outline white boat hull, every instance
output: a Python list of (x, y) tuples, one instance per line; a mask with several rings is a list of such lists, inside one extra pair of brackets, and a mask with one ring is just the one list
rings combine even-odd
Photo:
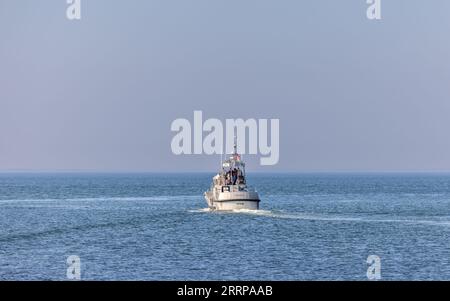
[(247, 210), (258, 210), (259, 208), (259, 201), (249, 200), (237, 200), (235, 201), (218, 201), (214, 202), (213, 210), (228, 211), (244, 209)]
[(216, 197), (210, 192), (205, 192), (205, 198), (208, 204), (208, 207), (213, 210), (228, 211), (244, 209), (249, 210), (259, 210), (259, 202), (260, 202), (258, 194), (255, 192), (243, 192), (226, 192), (218, 193)]

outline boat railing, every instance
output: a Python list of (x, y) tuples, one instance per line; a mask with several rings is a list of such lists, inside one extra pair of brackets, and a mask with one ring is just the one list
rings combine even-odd
[(254, 188), (248, 187), (244, 185), (225, 185), (221, 187), (221, 192), (256, 192), (256, 190)]

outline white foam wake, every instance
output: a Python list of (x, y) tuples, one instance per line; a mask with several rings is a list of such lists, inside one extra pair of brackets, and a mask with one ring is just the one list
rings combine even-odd
[[(272, 218), (289, 219), (316, 221), (345, 222), (372, 223), (395, 223), (416, 224), (420, 224), (442, 226), (450, 226), (450, 221), (425, 220), (408, 218), (402, 219), (377, 219), (361, 217), (336, 216), (328, 215), (297, 213), (294, 212), (290, 213), (280, 211), (262, 210), (236, 209), (229, 211), (220, 211), (220, 213), (229, 214), (242, 214), (253, 215)], [(217, 212), (208, 208), (201, 208), (203, 209), (189, 210), (189, 212)]]
[(202, 208), (200, 209), (196, 209), (188, 210), (188, 212), (193, 213), (201, 213), (214, 211), (209, 208)]

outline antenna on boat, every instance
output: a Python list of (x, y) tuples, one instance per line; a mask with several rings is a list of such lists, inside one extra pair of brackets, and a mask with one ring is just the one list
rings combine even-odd
[(237, 134), (235, 130), (234, 137), (234, 154), (237, 154)]

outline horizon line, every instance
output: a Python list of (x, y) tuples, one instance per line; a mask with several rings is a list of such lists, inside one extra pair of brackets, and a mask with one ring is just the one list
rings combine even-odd
[[(170, 171), (152, 170), (102, 170), (80, 169), (66, 169), (44, 170), (25, 169), (11, 170), (0, 170), (0, 174), (29, 173), (40, 173), (44, 174), (57, 173), (90, 173), (113, 174), (172, 174), (195, 173), (215, 173), (218, 171), (194, 170)], [(276, 170), (272, 171), (252, 170), (248, 170), (247, 173), (260, 174), (329, 174), (331, 173), (346, 174), (417, 174), (424, 173), (422, 174), (439, 173), (441, 174), (446, 173), (450, 173), (450, 170)]]

